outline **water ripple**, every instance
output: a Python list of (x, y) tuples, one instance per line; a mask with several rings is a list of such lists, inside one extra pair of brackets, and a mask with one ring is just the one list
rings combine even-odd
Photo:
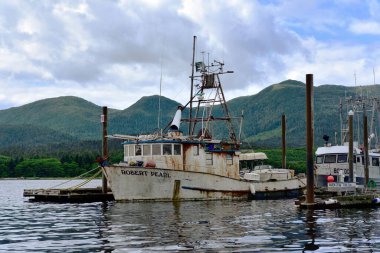
[(317, 250), (317, 252), (380, 252), (380, 213), (378, 209), (348, 210), (326, 210), (311, 212), (298, 210), (294, 205), (294, 200), (262, 201), (223, 201), (168, 203), (116, 203), (60, 204), (29, 202), (21, 196), (24, 188), (48, 187), (60, 183), (56, 181), (0, 180), (0, 252), (149, 252), (297, 252)]

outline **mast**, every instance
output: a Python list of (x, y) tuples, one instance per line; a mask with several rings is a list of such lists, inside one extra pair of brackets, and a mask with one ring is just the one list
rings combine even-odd
[(193, 47), (192, 64), (191, 82), (190, 103), (189, 113), (189, 128), (188, 132), (189, 136), (191, 135), (192, 123), (191, 121), (192, 117), (192, 109), (193, 97), (193, 93), (194, 75), (194, 71), (195, 53), (196, 38), (198, 37), (194, 36), (193, 36)]

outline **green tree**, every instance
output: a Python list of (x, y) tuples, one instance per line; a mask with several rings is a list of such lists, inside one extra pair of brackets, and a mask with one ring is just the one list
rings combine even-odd
[(4, 156), (0, 156), (0, 177), (2, 178), (11, 176), (10, 175), (9, 166), (11, 159), (10, 157)]
[(64, 176), (64, 171), (62, 167), (62, 165), (58, 159), (54, 158), (41, 158), (37, 159), (28, 159), (21, 162), (16, 166), (15, 171), (16, 176), (21, 177), (19, 176), (28, 177), (59, 177)]

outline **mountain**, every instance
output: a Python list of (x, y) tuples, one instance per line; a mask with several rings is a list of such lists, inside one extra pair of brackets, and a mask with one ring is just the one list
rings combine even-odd
[(101, 132), (100, 119), (101, 107), (96, 105), (81, 98), (69, 96), (70, 97), (62, 97), (45, 99), (21, 106), (0, 111), (0, 124), (12, 125), (25, 127), (30, 126), (41, 127), (63, 133), (67, 135), (81, 139), (92, 139), (96, 138), (95, 132)]
[[(158, 128), (158, 110), (159, 98), (158, 94), (153, 96), (145, 96), (132, 105), (128, 108), (124, 110), (113, 113), (109, 118), (109, 133), (115, 133), (131, 135), (136, 134), (145, 134), (150, 133)], [(160, 128), (165, 127), (168, 122), (170, 122), (176, 111), (177, 107), (180, 103), (170, 99), (161, 96), (161, 102), (160, 100), (161, 107)]]
[[(67, 96), (63, 97), (45, 99), (21, 106), (0, 111), (0, 154), (6, 152), (29, 153), (25, 150), (37, 150), (43, 153), (49, 153), (51, 149), (56, 153), (63, 149), (73, 149), (100, 148), (101, 130), (100, 116), (102, 112), (101, 107), (78, 97)], [(242, 139), (245, 146), (262, 147), (279, 147), (281, 143), (281, 115), (285, 113), (287, 124), (287, 146), (300, 147), (305, 146), (305, 84), (301, 82), (292, 80), (287, 80), (280, 83), (271, 85), (255, 95), (235, 98), (227, 102), (232, 115), (239, 116), (243, 112), (244, 118)], [(336, 130), (339, 134), (339, 100), (345, 96), (354, 96), (358, 93), (370, 94), (375, 97), (380, 97), (380, 85), (363, 86), (359, 88), (333, 85), (322, 85), (314, 88), (314, 118), (315, 146), (323, 143), (322, 137), (325, 133), (333, 138)], [(159, 96), (145, 96), (129, 107), (124, 110), (109, 109), (108, 133), (139, 134), (149, 133), (158, 129), (158, 110)], [(160, 127), (164, 128), (174, 115), (179, 103), (161, 96), (161, 108)], [(213, 114), (218, 115), (222, 110), (216, 107)], [(185, 133), (187, 125), (183, 124), (181, 128)], [(220, 133), (222, 128), (215, 127), (215, 131)], [(182, 117), (187, 117), (189, 112), (185, 111)]]

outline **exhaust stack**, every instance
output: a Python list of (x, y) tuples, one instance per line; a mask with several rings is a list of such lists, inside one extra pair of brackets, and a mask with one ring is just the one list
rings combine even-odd
[(178, 108), (172, 121), (170, 128), (171, 131), (179, 131), (181, 119), (182, 110), (182, 106), (178, 106)]

